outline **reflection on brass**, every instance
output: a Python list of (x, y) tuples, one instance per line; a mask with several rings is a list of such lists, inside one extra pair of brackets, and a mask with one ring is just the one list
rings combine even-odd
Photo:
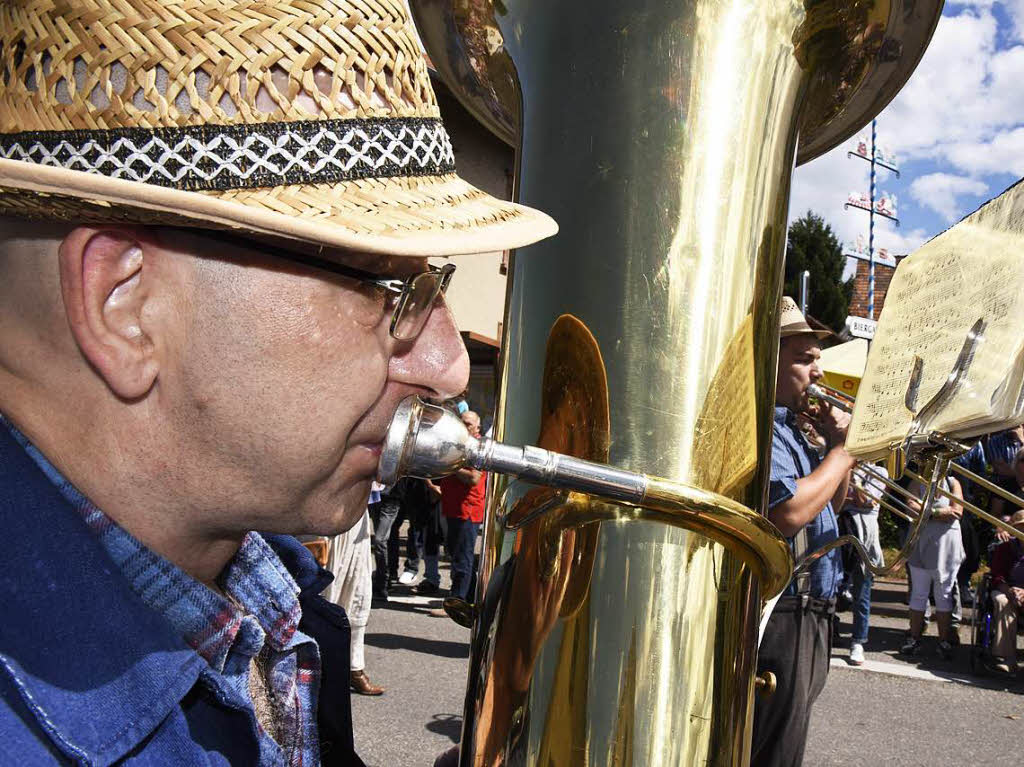
[(502, 3), (489, 0), (411, 0), (410, 7), (421, 38), (439, 75), (447, 84), (458, 83), (455, 94), (470, 113), (501, 140), (512, 146), (517, 146), (520, 126), (520, 89), (516, 69), (505, 47), (504, 35), (496, 20), (496, 14), (504, 14)]
[[(793, 31), (794, 56), (811, 75), (801, 129), (801, 144), (796, 162), (805, 163), (843, 142), (879, 113), (897, 93), (917, 66), (941, 13), (942, 0), (806, 0), (806, 18)], [(516, 38), (537, 32), (521, 22), (527, 12), (514, 6), (529, 6), (529, 2), (519, 0), (508, 10), (502, 0), (409, 0), (413, 16), (436, 70), (470, 113), (498, 137), (513, 147), (519, 143), (522, 95), (514, 54), (525, 47), (506, 37), (509, 29)], [(680, 98), (679, 84), (666, 85), (664, 93), (672, 101)], [(581, 34), (578, 27), (564, 30), (565, 34)]]
[(454, 622), (464, 627), (471, 628), (477, 617), (477, 612), (473, 605), (462, 599), (453, 597), (444, 598), (442, 605), (445, 612)]
[(880, 112), (901, 88), (916, 67), (941, 14), (942, 0), (806, 0), (806, 19), (794, 32), (795, 54), (811, 74), (806, 107), (802, 122), (798, 163), (804, 163), (842, 143)]
[[(665, 479), (675, 499), (680, 486), (708, 491), (708, 504), (723, 510), (717, 482), (741, 509), (763, 509), (768, 474), (789, 182), (794, 161), (811, 159), (857, 131), (886, 105), (917, 63), (939, 15), (941, 0), (828, 0), (411, 0), (428, 52), (457, 98), (494, 130), (494, 114), (518, 115), (517, 199), (550, 212), (561, 223), (559, 236), (513, 254), (494, 436), (511, 444), (530, 445), (546, 427), (542, 407), (549, 330), (564, 313), (580, 319), (599, 347), (609, 393), (607, 463)], [(585, 499), (556, 512), (564, 524), (572, 513), (609, 512), (594, 529), (593, 557), (575, 597), (562, 567), (584, 548), (576, 531), (559, 533), (549, 520), (544, 547), (525, 543), (542, 528), (506, 529), (506, 513), (518, 504), (551, 503), (525, 483), (491, 477), (464, 724), (461, 765), (744, 765), (748, 760), (758, 624), (766, 585), (745, 552), (757, 547), (668, 523), (679, 515)], [(750, 369), (755, 429), (736, 441), (735, 470), (716, 472), (703, 454), (709, 443), (702, 428), (723, 405), (724, 360), (748, 321), (750, 341), (739, 367)], [(489, 63), (506, 57), (513, 75), (495, 74)], [(515, 81), (518, 93), (498, 86)]]
[(767, 671), (762, 674), (758, 675), (755, 680), (755, 685), (758, 693), (767, 697), (772, 695), (775, 691), (777, 687), (777, 679), (774, 673), (770, 671)]
[[(545, 358), (545, 370), (542, 382), (542, 419), (538, 446), (603, 463), (608, 461), (609, 437), (609, 393), (603, 360), (596, 340), (579, 318), (564, 314), (556, 320), (549, 334)], [(589, 587), (597, 539), (598, 527), (576, 531), (566, 588), (560, 611), (560, 617), (568, 617), (580, 608)]]
[(755, 376), (753, 351), (752, 316), (747, 316), (727, 346), (709, 387), (698, 421), (695, 450), (695, 484), (729, 496), (733, 489), (747, 484), (757, 465)]
[[(585, 729), (581, 726), (579, 698), (586, 698), (588, 675), (573, 661), (591, 645), (586, 603), (600, 526), (589, 519), (578, 525), (571, 515), (575, 507), (590, 505), (587, 498), (545, 488), (528, 489), (501, 517), (507, 525), (521, 527), (514, 543), (514, 558), (504, 564), (501, 615), (494, 618), (496, 631), (489, 637), (474, 636), (473, 668), (484, 655), (491, 657), (489, 671), (475, 702), (474, 718), (481, 723), (477, 730), (475, 764), (500, 765), (509, 749), (519, 745), (519, 733), (509, 712), (528, 708), (529, 683), (540, 650), (558, 621), (562, 621), (558, 653), (569, 664), (552, 678), (552, 700), (576, 701), (578, 705), (554, 706), (546, 713), (548, 724), (544, 731), (558, 736), (539, 745), (555, 764), (575, 764), (571, 755), (585, 749)], [(557, 317), (548, 334), (541, 388), (541, 419), (537, 444), (542, 448), (593, 461), (608, 462), (609, 410), (607, 379), (603, 360), (595, 339), (583, 323), (569, 314)], [(485, 536), (485, 558), (489, 547)]]

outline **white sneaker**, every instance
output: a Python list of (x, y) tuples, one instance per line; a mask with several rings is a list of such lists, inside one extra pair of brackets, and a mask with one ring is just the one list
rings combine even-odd
[(404, 570), (401, 574), (399, 578), (399, 583), (403, 585), (409, 585), (413, 583), (417, 577), (417, 573), (409, 570)]
[(864, 650), (862, 645), (858, 643), (852, 644), (849, 659), (849, 664), (856, 666), (861, 666), (864, 662)]

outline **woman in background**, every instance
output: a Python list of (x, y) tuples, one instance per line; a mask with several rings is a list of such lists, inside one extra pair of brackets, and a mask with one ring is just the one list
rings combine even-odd
[[(960, 520), (963, 510), (962, 504), (943, 495), (936, 494), (930, 519), (923, 530), (908, 561), (911, 583), (910, 612), (910, 635), (900, 650), (901, 655), (916, 655), (920, 650), (929, 591), (933, 592), (939, 636), (938, 652), (946, 660), (952, 659), (955, 646), (959, 645), (959, 638), (952, 626), (953, 590), (959, 568), (965, 556), (960, 531)], [(959, 500), (963, 498), (961, 486), (957, 479), (946, 476), (941, 486)], [(921, 483), (913, 482), (908, 489), (917, 497), (922, 498), (927, 490)], [(907, 505), (916, 512), (921, 513), (921, 503), (910, 500)]]

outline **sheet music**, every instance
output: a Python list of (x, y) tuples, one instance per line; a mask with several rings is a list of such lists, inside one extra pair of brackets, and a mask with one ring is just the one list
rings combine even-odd
[[(1024, 342), (1020, 327), (1024, 314), (1024, 243), (1017, 217), (997, 216), (983, 208), (987, 216), (973, 215), (930, 242), (900, 264), (890, 286), (859, 392), (847, 443), (848, 450), (858, 457), (871, 458), (883, 455), (889, 444), (905, 437), (914, 417), (903, 403), (915, 354), (925, 362), (916, 408), (920, 409), (935, 395), (953, 368), (970, 328), (979, 317), (988, 322), (963, 386), (931, 424), (930, 428), (955, 437), (1013, 417), (1020, 391), (1006, 384), (1009, 376), (1012, 382)], [(1001, 198), (988, 204), (998, 208), (1019, 207), (1015, 199), (1002, 202)], [(1014, 222), (1014, 227), (995, 229), (992, 224)]]
[(752, 323), (752, 315), (747, 315), (727, 346), (707, 393), (698, 421), (693, 454), (695, 458), (694, 479), (698, 486), (727, 495), (745, 484), (757, 465), (757, 432)]

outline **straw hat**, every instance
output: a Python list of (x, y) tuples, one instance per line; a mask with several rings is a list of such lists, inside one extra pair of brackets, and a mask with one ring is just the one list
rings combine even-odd
[(809, 326), (804, 315), (794, 300), (788, 296), (783, 296), (781, 304), (780, 331), (780, 337), (785, 338), (789, 336), (804, 334), (812, 334), (819, 338), (825, 338), (831, 335), (830, 331), (824, 330), (815, 330)]
[(233, 229), (344, 248), (398, 255), (445, 255), (506, 249), (554, 235), (558, 226), (545, 214), (489, 196), (456, 176), (453, 153), (403, 0), (63, 0), (6, 0), (0, 4), (0, 213), (56, 220), (181, 225)]

